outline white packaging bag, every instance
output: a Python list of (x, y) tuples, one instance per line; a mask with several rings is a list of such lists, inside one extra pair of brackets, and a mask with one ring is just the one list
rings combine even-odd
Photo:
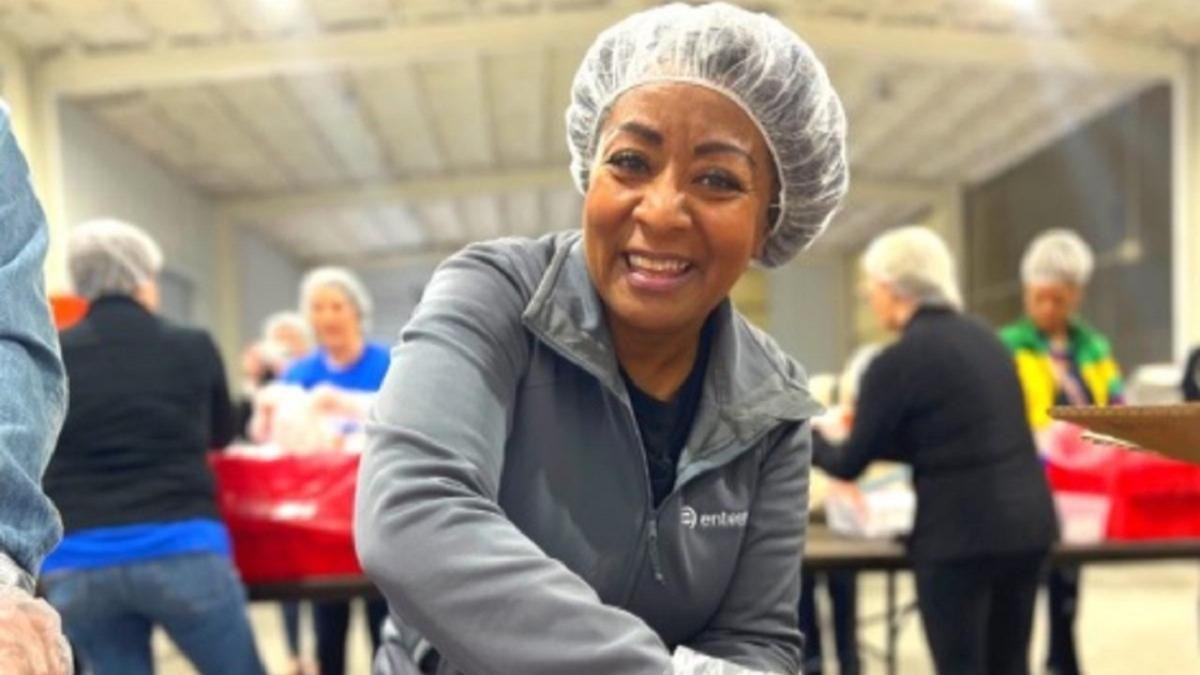
[(751, 669), (720, 659), (705, 655), (681, 646), (675, 650), (672, 662), (672, 669), (668, 675), (769, 675), (764, 672)]

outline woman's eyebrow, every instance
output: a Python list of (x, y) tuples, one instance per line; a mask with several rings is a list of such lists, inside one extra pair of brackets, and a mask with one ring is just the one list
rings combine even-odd
[(645, 124), (634, 121), (627, 121), (618, 126), (617, 131), (629, 133), (639, 137), (644, 141), (652, 145), (661, 146), (664, 141), (663, 135), (658, 131)]
[(735, 144), (723, 141), (709, 141), (700, 144), (694, 148), (694, 153), (697, 157), (716, 154), (734, 154), (743, 157), (749, 162), (753, 168), (756, 164), (754, 159), (749, 151)]

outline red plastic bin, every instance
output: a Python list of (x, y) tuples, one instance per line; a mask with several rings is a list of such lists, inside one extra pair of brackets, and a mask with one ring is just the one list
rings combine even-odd
[(330, 452), (299, 456), (260, 457), (234, 454), (213, 454), (210, 463), (217, 478), (219, 507), (232, 537), (235, 563), (246, 582), (275, 582), (327, 576), (356, 575), (362, 573), (354, 548), (352, 520), (359, 455), (340, 452)]
[(1084, 467), (1050, 463), (1047, 468), (1051, 485), (1056, 492), (1065, 492), (1106, 495), (1111, 501), (1107, 527), (1107, 538), (1113, 540), (1149, 540), (1183, 538), (1200, 538), (1200, 467), (1144, 452), (1115, 449), (1103, 462)]

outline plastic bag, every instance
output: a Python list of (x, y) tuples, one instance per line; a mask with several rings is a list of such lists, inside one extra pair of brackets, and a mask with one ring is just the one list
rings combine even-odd
[(256, 443), (276, 445), (285, 452), (304, 454), (316, 452), (345, 450), (359, 453), (364, 443), (363, 424), (375, 394), (345, 390), (323, 384), (308, 391), (295, 385), (274, 384), (263, 389), (255, 397), (255, 411), (250, 424), (250, 436)]
[(672, 675), (769, 675), (764, 672), (751, 669), (723, 660), (702, 654), (682, 646), (675, 650), (672, 661)]

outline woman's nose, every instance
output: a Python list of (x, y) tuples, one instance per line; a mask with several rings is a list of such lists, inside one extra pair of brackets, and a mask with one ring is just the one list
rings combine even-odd
[(645, 227), (661, 231), (675, 230), (690, 227), (691, 218), (687, 204), (687, 194), (678, 184), (673, 172), (664, 171), (646, 186), (646, 191), (643, 198), (634, 212), (634, 219)]

